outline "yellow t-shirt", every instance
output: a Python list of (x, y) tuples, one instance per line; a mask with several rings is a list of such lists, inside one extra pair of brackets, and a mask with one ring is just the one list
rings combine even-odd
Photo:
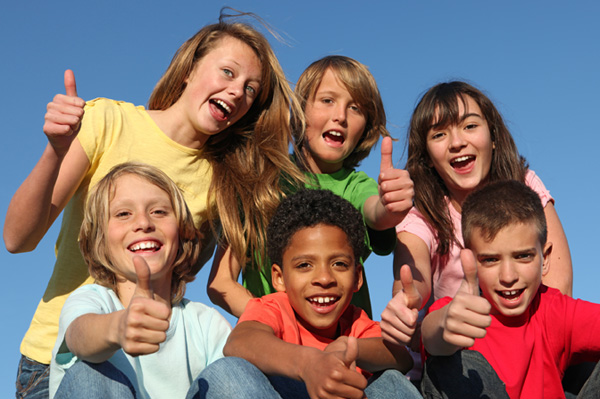
[(212, 173), (209, 163), (201, 157), (201, 151), (188, 148), (173, 141), (160, 130), (142, 106), (106, 99), (95, 99), (86, 104), (84, 116), (78, 138), (89, 159), (90, 167), (81, 184), (65, 208), (61, 228), (55, 249), (57, 258), (51, 278), (21, 345), (21, 353), (41, 363), (50, 364), (51, 354), (58, 332), (58, 322), (61, 309), (68, 295), (79, 286), (93, 282), (79, 249), (77, 240), (83, 217), (83, 206), (89, 188), (93, 186), (117, 164), (128, 161), (144, 162), (162, 169), (182, 190), (187, 204), (193, 215), (196, 226), (204, 232), (203, 253), (204, 262), (208, 259), (215, 245), (207, 227), (207, 194)]

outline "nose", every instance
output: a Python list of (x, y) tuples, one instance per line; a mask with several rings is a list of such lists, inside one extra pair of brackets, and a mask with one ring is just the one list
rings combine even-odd
[(499, 280), (502, 285), (509, 287), (518, 281), (518, 274), (515, 266), (512, 261), (505, 261), (501, 263), (500, 267)]
[(154, 224), (151, 218), (148, 214), (144, 212), (140, 212), (135, 216), (134, 223), (133, 228), (134, 226), (134, 231), (152, 231), (154, 228)]
[(467, 144), (462, 132), (456, 127), (452, 127), (450, 130), (450, 141), (449, 146), (450, 144), (450, 149), (459, 149), (463, 148)]
[(235, 80), (230, 83), (230, 84), (228, 88), (228, 92), (232, 97), (237, 99), (242, 97), (242, 96), (244, 92), (245, 84), (243, 81), (239, 80)]
[(332, 120), (342, 125), (345, 124), (347, 116), (347, 109), (345, 105), (343, 104), (336, 104), (336, 105), (332, 111)]
[(328, 265), (324, 266), (320, 266), (315, 269), (315, 273), (313, 277), (313, 285), (319, 285), (323, 287), (328, 287), (334, 285), (336, 281), (331, 271), (330, 267)]

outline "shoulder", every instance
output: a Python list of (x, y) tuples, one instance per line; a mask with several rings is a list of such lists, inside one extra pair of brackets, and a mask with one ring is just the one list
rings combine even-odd
[(340, 330), (342, 331), (342, 335), (346, 335), (360, 338), (381, 337), (381, 330), (379, 322), (372, 320), (363, 309), (351, 304), (345, 312), (340, 320)]
[(216, 309), (199, 302), (195, 302), (184, 298), (174, 309), (179, 309), (185, 319), (197, 321), (202, 329), (211, 330), (215, 330), (213, 329), (230, 331), (231, 327), (229, 323), (221, 313)]

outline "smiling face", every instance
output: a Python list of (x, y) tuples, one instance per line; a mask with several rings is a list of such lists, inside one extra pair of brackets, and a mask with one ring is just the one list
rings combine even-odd
[(510, 317), (518, 316), (525, 313), (535, 296), (541, 283), (542, 277), (549, 271), (549, 260), (551, 249), (551, 243), (547, 243), (543, 248), (540, 242), (539, 230), (533, 222), (511, 224), (501, 229), (493, 239), (486, 241), (479, 226), (472, 231), (470, 248), (473, 252), (477, 261), (479, 282), (483, 295), (490, 303), (495, 313)]
[(261, 88), (261, 64), (253, 49), (241, 41), (226, 35), (217, 41), (214, 48), (198, 61), (186, 81), (186, 86), (181, 96), (173, 106), (181, 112), (183, 118), (194, 132), (209, 136), (217, 134), (240, 119), (251, 107)]
[(114, 183), (114, 195), (109, 202), (109, 214), (107, 230), (107, 243), (109, 257), (118, 274), (127, 280), (124, 284), (135, 283), (137, 279), (132, 259), (136, 256), (142, 256), (148, 264), (152, 277), (152, 283), (155, 291), (170, 290), (172, 269), (178, 250), (178, 223), (168, 194), (157, 186), (138, 176), (128, 174), (120, 177)]
[(459, 98), (458, 102), (459, 114), (459, 124), (436, 129), (432, 128), (427, 134), (427, 151), (432, 165), (440, 176), (448, 190), (454, 203), (460, 205), (470, 192), (484, 184), (488, 177), (491, 166), (492, 156), (494, 146), (487, 122), (476, 102), (470, 96), (465, 96), (466, 106)]
[(305, 107), (306, 127), (305, 133), (306, 144), (303, 150), (313, 173), (333, 173), (341, 169), (344, 161), (353, 151), (363, 134), (366, 124), (366, 119), (358, 104), (354, 100), (346, 88), (336, 77), (332, 69), (327, 69), (314, 95), (309, 98)]
[(347, 235), (339, 227), (320, 224), (315, 226), (301, 229), (294, 234), (283, 254), (283, 266), (273, 265), (272, 270), (273, 285), (277, 291), (285, 291), (300, 323), (308, 330), (315, 334), (334, 339), (336, 335), (339, 319), (350, 303), (352, 296), (362, 285), (361, 265), (355, 260), (353, 250), (348, 241)]

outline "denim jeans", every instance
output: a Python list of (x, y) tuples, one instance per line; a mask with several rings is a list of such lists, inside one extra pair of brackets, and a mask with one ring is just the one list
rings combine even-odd
[[(241, 358), (227, 357), (213, 363), (202, 372), (196, 381), (197, 385), (190, 390), (187, 399), (216, 399), (225, 398), (248, 399), (260, 398), (269, 399), (308, 399), (309, 397), (304, 383), (287, 377), (275, 376), (268, 377), (252, 364)], [(387, 370), (374, 376), (365, 390), (365, 395), (370, 399), (401, 399), (422, 398), (417, 390), (403, 374), (395, 370)]]
[(135, 390), (128, 378), (119, 370), (108, 361), (97, 364), (90, 363), (83, 361), (79, 361), (67, 370), (61, 382), (55, 395), (55, 399), (73, 399), (85, 397), (89, 399), (102, 398), (111, 398), (136, 399)]
[(35, 361), (24, 356), (21, 356), (18, 368), (16, 387), (16, 398), (19, 399), (23, 398), (32, 399), (48, 399), (49, 395), (48, 389), (49, 385), (49, 365), (43, 364)]
[(461, 350), (450, 356), (434, 356), (427, 359), (421, 384), (421, 388), (424, 398), (430, 399), (479, 398), (509, 399), (505, 386), (489, 363), (479, 352), (470, 350)]

